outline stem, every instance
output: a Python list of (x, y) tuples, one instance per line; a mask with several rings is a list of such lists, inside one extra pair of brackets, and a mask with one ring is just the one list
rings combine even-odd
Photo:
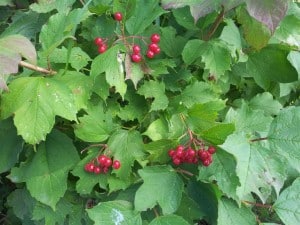
[(91, 148), (96, 147), (101, 147), (105, 148), (109, 147), (105, 144), (92, 144), (82, 150), (80, 153), (83, 154), (83, 152), (84, 152)]
[(222, 9), (220, 13), (214, 22), (211, 28), (207, 34), (203, 39), (206, 41), (208, 41), (213, 35), (217, 29), (220, 24), (223, 20), (224, 15), (225, 11), (223, 4), (222, 7), (221, 5)]
[(186, 170), (179, 168), (175, 171), (177, 172), (188, 175), (189, 176), (193, 177), (194, 175), (194, 174)]
[(43, 73), (50, 75), (53, 75), (57, 73), (56, 71), (50, 70), (40, 67), (34, 65), (24, 61), (20, 61), (19, 64), (21, 66), (35, 71)]
[(153, 210), (155, 215), (155, 217), (159, 217), (159, 214), (156, 208), (154, 206)]
[(252, 205), (256, 207), (264, 208), (271, 209), (272, 207), (272, 205), (268, 204), (264, 204), (253, 202), (248, 201), (244, 200), (243, 199), (242, 203)]
[(268, 137), (261, 137), (263, 138), (258, 138), (250, 140), (250, 142), (262, 141), (263, 140), (268, 140)]

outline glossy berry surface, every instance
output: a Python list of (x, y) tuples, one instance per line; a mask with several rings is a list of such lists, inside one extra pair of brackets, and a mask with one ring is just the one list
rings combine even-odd
[(216, 151), (215, 147), (211, 146), (210, 145), (207, 151), (211, 154), (214, 154)]
[(132, 48), (133, 53), (135, 54), (139, 54), (141, 50), (140, 46), (138, 45), (134, 45)]
[(117, 21), (122, 21), (123, 17), (122, 13), (121, 12), (118, 12), (114, 13), (114, 19)]
[(117, 169), (116, 170), (120, 168), (121, 166), (121, 165), (120, 161), (116, 160), (115, 159), (112, 165), (113, 169)]
[(155, 53), (159, 47), (158, 44), (154, 43), (151, 43), (149, 46), (149, 50), (153, 51)]
[(141, 62), (142, 58), (143, 57), (139, 54), (132, 54), (131, 57), (132, 61), (136, 63), (137, 63)]
[(146, 54), (147, 57), (149, 58), (153, 58), (155, 55), (155, 53), (153, 52), (154, 51), (148, 50)]
[(98, 51), (101, 55), (103, 53), (107, 50), (107, 46), (104, 44), (103, 44), (98, 47)]
[(150, 39), (152, 39), (150, 40), (154, 43), (158, 43), (160, 40), (160, 35), (158, 34), (152, 34)]
[(100, 46), (103, 42), (102, 38), (98, 37), (97, 36), (94, 40), (94, 43), (98, 46)]

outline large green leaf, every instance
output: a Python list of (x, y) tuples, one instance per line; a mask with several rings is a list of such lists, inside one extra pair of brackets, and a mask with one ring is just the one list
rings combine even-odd
[(142, 137), (139, 132), (132, 130), (133, 131), (122, 130), (118, 130), (113, 133), (110, 137), (108, 141), (108, 147), (114, 158), (119, 160), (122, 163), (121, 168), (114, 172), (116, 175), (122, 179), (128, 179), (131, 173), (131, 168), (133, 165), (135, 160), (139, 161), (143, 159), (144, 155), (144, 146), (143, 142)]
[(50, 132), (55, 122), (55, 116), (60, 116), (69, 120), (76, 120), (76, 114), (77, 112), (72, 93), (66, 85), (56, 80), (56, 79), (40, 77), (25, 77), (14, 80), (10, 85), (10, 92), (3, 95), (1, 105), (2, 109), (1, 114), (2, 118), (6, 118), (13, 114), (14, 114), (14, 122), (19, 133), (27, 143), (34, 144), (38, 143), (42, 140), (45, 140), (46, 134)]
[(39, 145), (37, 151), (33, 156), (23, 163), (17, 168), (13, 168), (9, 177), (14, 183), (26, 182), (27, 187), (32, 196), (42, 203), (49, 206), (54, 210), (58, 201), (64, 194), (67, 189), (67, 179), (69, 170), (79, 161), (79, 156), (71, 140), (64, 134), (55, 130), (47, 136), (47, 140)]
[(0, 152), (1, 157), (0, 158), (0, 173), (2, 173), (8, 170), (18, 161), (19, 155), (23, 148), (23, 141), (21, 137), (17, 136), (17, 132), (12, 120), (10, 119), (6, 119), (8, 120), (4, 120), (0, 121), (0, 142), (2, 145)]
[(282, 110), (276, 118), (272, 122), (268, 136), (268, 141), (270, 145), (270, 148), (286, 158), (290, 165), (296, 169), (300, 172), (300, 156), (299, 152), (300, 144), (300, 135), (299, 131), (300, 117), (300, 107), (289, 107)]
[(141, 0), (137, 1), (135, 10), (133, 14), (126, 22), (126, 27), (127, 31), (131, 34), (139, 34), (143, 32), (147, 27), (151, 25), (153, 21), (165, 12), (162, 8), (159, 7), (159, 1), (157, 0), (147, 1), (149, 0)]
[(93, 60), (91, 68), (91, 76), (95, 77), (105, 72), (105, 75), (107, 83), (115, 87), (117, 92), (119, 92), (123, 98), (126, 92), (127, 86), (125, 83), (125, 77), (124, 73), (123, 62), (120, 58), (120, 51), (124, 51), (123, 46), (119, 45), (115, 45), (107, 50), (105, 53), (98, 56)]
[(191, 224), (189, 223), (181, 217), (177, 215), (167, 215), (163, 216), (160, 216), (151, 221), (152, 222), (148, 225), (187, 225)]
[(103, 202), (100, 203), (96, 206), (91, 209), (88, 209), (87, 212), (89, 216), (94, 222), (95, 225), (142, 225), (142, 221), (140, 213), (134, 210), (132, 205), (130, 202), (119, 200), (115, 201)]
[[(150, 167), (146, 167), (138, 171), (144, 182), (141, 187), (137, 191), (135, 197), (135, 209), (139, 211), (146, 211), (147, 209), (155, 207), (158, 203), (162, 210), (164, 215), (173, 213), (178, 209), (181, 200), (183, 188), (183, 182), (176, 172), (171, 167), (167, 166), (152, 166)], [(144, 197), (147, 196), (147, 198)]]
[(280, 195), (273, 206), (273, 208), (276, 212), (285, 225), (292, 225), (299, 224), (300, 222), (300, 213), (299, 209), (300, 201), (300, 192), (299, 194), (300, 186), (300, 178), (299, 178), (294, 181), (292, 185), (285, 189)]
[(255, 225), (257, 224), (255, 215), (253, 213), (250, 208), (248, 208), (244, 205), (240, 207), (234, 202), (231, 200), (224, 197), (219, 200), (218, 209), (218, 225), (226, 225), (230, 224), (231, 225), (242, 225), (240, 224), (247, 225)]
[(36, 3), (30, 5), (30, 9), (39, 13), (46, 13), (51, 11), (55, 9), (56, 10), (60, 12), (64, 12), (68, 11), (73, 4), (76, 0), (71, 0), (57, 1), (41, 0)]

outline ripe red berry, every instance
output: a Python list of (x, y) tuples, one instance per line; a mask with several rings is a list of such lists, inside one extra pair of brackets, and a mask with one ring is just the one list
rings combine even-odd
[(102, 38), (98, 37), (97, 36), (94, 40), (94, 43), (98, 46), (100, 46), (103, 42)]
[(146, 54), (147, 57), (149, 58), (153, 58), (155, 55), (155, 53), (153, 52), (154, 51), (148, 50)]
[(198, 151), (198, 155), (201, 160), (201, 161), (205, 161), (207, 158), (208, 160), (208, 158), (210, 154), (209, 152), (203, 150), (199, 150), (201, 151)]
[(187, 151), (187, 156), (190, 158), (194, 158), (196, 154), (196, 151), (191, 148), (188, 148)]
[(158, 44), (154, 43), (152, 43), (148, 46), (149, 50), (150, 50), (154, 52), (156, 52), (159, 47)]
[(175, 158), (174, 157), (173, 162), (175, 165), (180, 165), (181, 163), (181, 162), (180, 158)]
[(101, 44), (100, 46), (99, 44), (98, 51), (101, 55), (103, 53), (107, 50), (107, 46), (105, 44)]
[(159, 54), (161, 50), (159, 49), (161, 48), (157, 47), (154, 52), (155, 54)]
[(114, 19), (117, 21), (121, 21), (123, 17), (121, 12), (117, 12), (115, 13), (114, 14)]
[(139, 54), (141, 50), (140, 46), (138, 45), (133, 45), (132, 50), (134, 54)]
[(112, 161), (110, 157), (109, 159), (107, 156), (105, 163), (104, 164), (105, 167), (110, 167), (112, 165)]
[(158, 43), (160, 40), (160, 35), (158, 34), (152, 34), (151, 37), (151, 41), (154, 43)]
[(172, 149), (168, 151), (168, 155), (171, 157), (173, 157), (175, 155), (175, 151)]
[(85, 171), (89, 172), (93, 172), (94, 171), (94, 167), (95, 167), (94, 163), (90, 162), (91, 163), (87, 163), (84, 168), (85, 170)]
[(94, 173), (96, 174), (100, 174), (101, 172), (101, 168), (99, 166), (95, 166), (93, 170)]
[(143, 57), (139, 54), (132, 54), (131, 57), (132, 61), (136, 63), (141, 62), (142, 58)]
[(215, 147), (211, 146), (209, 146), (207, 151), (211, 154), (214, 154), (216, 151)]
[(116, 160), (115, 159), (112, 166), (114, 170), (115, 168), (116, 170), (120, 168), (121, 166), (121, 165), (120, 161)]
[(182, 151), (186, 148), (182, 145), (178, 145), (176, 149), (176, 151)]
[(205, 159), (202, 163), (205, 167), (209, 166), (211, 163), (211, 161), (207, 159), (206, 161)]
[(104, 166), (106, 162), (107, 157), (105, 155), (101, 155), (97, 157), (97, 161), (99, 165), (100, 164), (102, 166)]

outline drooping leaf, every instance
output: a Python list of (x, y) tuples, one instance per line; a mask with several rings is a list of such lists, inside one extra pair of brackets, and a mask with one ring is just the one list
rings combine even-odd
[(220, 36), (220, 39), (232, 46), (231, 50), (233, 48), (232, 52), (234, 52), (231, 54), (235, 55), (235, 51), (237, 51), (241, 49), (242, 47), (242, 43), (240, 31), (236, 25), (233, 20), (227, 19), (226, 21), (225, 19), (226, 25), (225, 27), (224, 27)]
[(53, 126), (57, 115), (67, 119), (76, 121), (76, 116), (77, 110), (74, 102), (74, 98), (70, 89), (64, 84), (55, 79), (40, 77), (24, 77), (14, 80), (10, 85), (11, 92), (3, 94), (1, 103), (2, 109), (1, 114), (2, 118), (6, 118), (13, 114), (14, 114), (14, 122), (19, 134), (22, 136), (25, 141), (31, 144), (39, 143), (41, 140), (45, 140), (46, 134), (50, 132)]
[(39, 145), (36, 153), (29, 159), (17, 168), (13, 168), (9, 177), (14, 183), (26, 182), (26, 185), (31, 195), (42, 203), (49, 206), (53, 209), (56, 209), (56, 205), (59, 200), (64, 194), (67, 189), (67, 179), (69, 170), (79, 161), (79, 156), (71, 140), (64, 134), (55, 130), (48, 135), (46, 141)]
[(257, 224), (255, 215), (254, 214), (251, 210), (251, 209), (243, 205), (243, 206), (239, 207), (236, 203), (231, 200), (224, 197), (219, 200), (218, 209), (218, 225), (226, 225), (230, 224), (235, 225), (239, 225), (243, 224), (244, 225), (255, 225)]
[(142, 160), (144, 156), (144, 146), (143, 142), (142, 137), (139, 132), (135, 131), (118, 130), (113, 133), (110, 137), (108, 141), (108, 147), (114, 158), (120, 161), (122, 165), (119, 170), (114, 171), (117, 177), (122, 179), (126, 179), (129, 177), (135, 160)]
[(140, 213), (134, 210), (132, 205), (130, 202), (119, 200), (115, 201), (103, 202), (100, 203), (96, 206), (91, 209), (88, 209), (87, 212), (89, 216), (94, 222), (95, 225), (142, 225), (142, 221)]
[(2, 173), (9, 170), (18, 160), (20, 152), (23, 150), (23, 141), (21, 137), (17, 136), (17, 132), (12, 120), (10, 119), (6, 119), (8, 120), (4, 120), (0, 121), (0, 143), (2, 143), (2, 146), (0, 150), (0, 173)]
[(280, 195), (273, 206), (273, 208), (276, 212), (282, 221), (287, 225), (291, 225), (298, 224), (300, 221), (300, 214), (299, 210), (300, 200), (300, 195), (299, 191), (300, 187), (300, 178), (297, 178), (292, 184), (292, 185), (285, 189)]
[[(144, 182), (141, 187), (137, 190), (134, 203), (135, 205), (135, 209), (139, 211), (145, 211), (152, 208), (158, 204), (162, 209), (163, 215), (171, 214), (177, 210), (179, 206), (181, 200), (183, 188), (183, 182), (176, 172), (169, 166), (152, 166), (150, 167), (146, 167), (138, 171)], [(147, 196), (147, 198), (144, 197)]]
[(262, 1), (258, 0), (248, 0), (247, 2), (246, 0), (248, 13), (257, 20), (266, 25), (272, 32), (273, 33), (282, 19), (285, 15), (287, 11), (288, 7), (288, 1), (284, 0), (266, 0)]
[[(153, 21), (165, 12), (163, 9), (158, 6), (160, 1), (156, 0), (149, 1), (147, 0), (140, 0), (136, 2), (137, 4), (132, 16), (126, 21), (126, 28), (128, 32), (132, 35), (134, 35), (142, 33), (148, 26), (152, 24)], [(139, 10), (142, 9), (144, 10)]]
[(270, 144), (270, 148), (277, 152), (282, 156), (286, 158), (290, 165), (295, 168), (300, 173), (300, 157), (299, 153), (300, 139), (299, 127), (300, 121), (300, 107), (289, 107), (282, 110), (279, 114), (273, 121), (270, 127), (270, 130), (268, 136), (268, 141)]
[(152, 222), (148, 225), (187, 225), (191, 224), (189, 223), (180, 216), (173, 214), (175, 215), (168, 215), (160, 216), (151, 221)]
[(145, 81), (143, 85), (138, 89), (138, 94), (146, 96), (144, 97), (147, 98), (154, 98), (154, 99), (151, 105), (151, 111), (163, 110), (167, 108), (169, 102), (167, 97), (165, 93), (165, 87), (164, 83), (156, 81), (150, 80), (152, 81)]
[(107, 83), (111, 86), (115, 86), (117, 93), (118, 91), (123, 98), (125, 94), (127, 89), (127, 86), (125, 82), (125, 78), (123, 65), (123, 61), (121, 58), (120, 51), (124, 48), (120, 45), (115, 45), (107, 50), (105, 53), (98, 56), (93, 60), (91, 68), (91, 76), (95, 77), (105, 72), (105, 75)]

